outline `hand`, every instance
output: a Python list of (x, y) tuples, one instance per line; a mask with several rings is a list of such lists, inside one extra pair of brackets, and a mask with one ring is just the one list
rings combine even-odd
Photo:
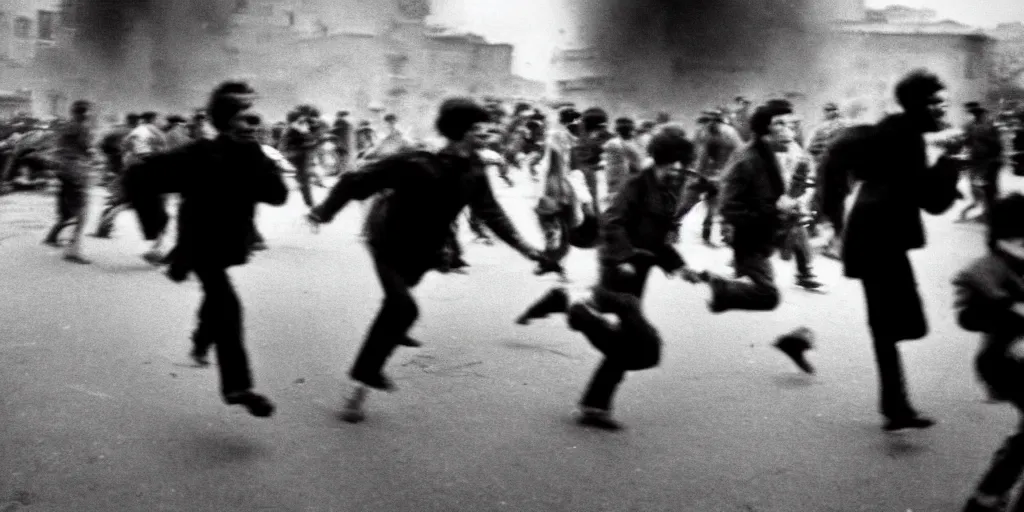
[(1007, 355), (1012, 359), (1018, 362), (1024, 362), (1024, 340), (1018, 339), (1012, 342), (1007, 349)]
[(635, 275), (636, 271), (635, 267), (631, 263), (625, 262), (618, 264), (617, 268), (619, 272), (625, 275), (630, 276)]
[(786, 195), (782, 195), (776, 203), (776, 207), (780, 210), (787, 212), (794, 211), (799, 207), (799, 202), (795, 199)]
[(542, 262), (547, 259), (545, 255), (539, 250), (533, 247), (527, 247), (523, 249), (522, 254), (527, 258), (532, 261), (537, 262)]

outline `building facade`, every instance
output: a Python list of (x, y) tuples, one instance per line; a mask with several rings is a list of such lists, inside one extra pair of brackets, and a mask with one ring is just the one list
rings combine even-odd
[(690, 120), (705, 108), (728, 105), (734, 96), (742, 95), (757, 101), (780, 96), (794, 101), (800, 115), (812, 122), (818, 121), (822, 104), (836, 101), (852, 116), (868, 121), (896, 108), (893, 92), (896, 81), (908, 71), (922, 67), (935, 71), (948, 83), (953, 101), (984, 100), (989, 90), (993, 39), (979, 30), (947, 22), (918, 24), (869, 21), (861, 0), (845, 0), (841, 2), (818, 2), (819, 7), (836, 9), (817, 13), (811, 22), (801, 26), (766, 23), (758, 29), (758, 39), (748, 44), (733, 44), (728, 51), (709, 56), (708, 35), (692, 30), (681, 36), (661, 55), (634, 64), (627, 59), (616, 60), (587, 47), (559, 52), (554, 61), (561, 74), (555, 86), (560, 98), (583, 105), (600, 104), (618, 113), (649, 118), (659, 111), (676, 112), (676, 117)]
[(48, 114), (59, 112), (67, 107), (66, 99), (59, 89), (49, 87), (45, 74), (39, 72), (35, 64), (37, 60), (58, 45), (63, 34), (60, 27), (68, 20), (62, 19), (60, 0), (8, 0), (0, 4), (0, 117), (8, 117), (18, 112), (41, 112)]

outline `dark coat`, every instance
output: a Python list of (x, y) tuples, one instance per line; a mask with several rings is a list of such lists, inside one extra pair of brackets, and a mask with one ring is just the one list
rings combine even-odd
[(484, 165), (475, 158), (465, 158), (445, 149), (436, 154), (420, 151), (390, 156), (343, 175), (324, 202), (312, 210), (324, 222), (329, 222), (350, 200), (364, 200), (380, 193), (384, 193), (377, 201), (367, 218), (366, 230), (370, 247), (380, 256), (404, 272), (421, 273), (438, 266), (445, 244), (450, 239), (452, 223), (467, 205), (504, 242), (523, 253), (529, 250), (495, 198)]
[(732, 227), (732, 245), (735, 250), (750, 252), (771, 252), (777, 247), (784, 220), (776, 204), (787, 190), (775, 154), (767, 144), (755, 139), (738, 153), (724, 176), (719, 211), (724, 221)]
[(973, 262), (958, 274), (953, 281), (956, 292), (955, 306), (959, 323), (965, 330), (982, 333), (984, 337), (976, 359), (976, 369), (980, 378), (988, 386), (994, 397), (1024, 403), (1024, 387), (1021, 378), (1024, 374), (1024, 365), (1008, 356), (1007, 352), (1010, 346), (1024, 336), (1024, 320), (1009, 309), (1016, 303), (1024, 302), (1024, 265), (1007, 256), (994, 252)]
[(819, 206), (821, 212), (833, 226), (843, 226), (846, 200), (851, 191), (851, 186), (853, 169), (860, 166), (863, 155), (858, 152), (863, 142), (875, 129), (875, 125), (853, 125), (841, 130), (821, 149), (822, 155), (817, 171), (817, 178)]
[(675, 228), (674, 214), (678, 207), (680, 186), (664, 186), (659, 183), (653, 168), (649, 168), (640, 173), (629, 177), (614, 197), (610, 206), (602, 215), (600, 230), (599, 260), (604, 265), (616, 265), (630, 261), (638, 255), (638, 251), (648, 251), (655, 256), (657, 265), (669, 272), (679, 269), (685, 265), (681, 255), (668, 243), (668, 236)]
[(844, 235), (843, 258), (847, 277), (859, 278), (871, 269), (878, 260), (878, 255), (901, 253), (925, 246), (925, 235), (921, 214), (921, 209), (936, 215), (948, 210), (956, 200), (958, 175), (962, 165), (950, 158), (943, 157), (932, 167), (928, 166), (924, 139), (919, 130), (915, 130), (908, 118), (899, 114), (885, 118), (869, 131), (862, 133), (851, 149), (858, 161), (850, 167), (853, 180), (862, 182), (857, 197), (848, 216)]
[(162, 194), (177, 193), (181, 196), (178, 218), (178, 241), (172, 255), (172, 268), (186, 273), (198, 267), (224, 268), (245, 263), (248, 258), (256, 204), (261, 202), (276, 205), (285, 204), (288, 191), (276, 164), (265, 155), (258, 143), (237, 143), (224, 136), (213, 140), (199, 140), (171, 152), (156, 155), (127, 170), (124, 179), (125, 194), (138, 214), (146, 240), (155, 239), (166, 227), (169, 218), (160, 199)]

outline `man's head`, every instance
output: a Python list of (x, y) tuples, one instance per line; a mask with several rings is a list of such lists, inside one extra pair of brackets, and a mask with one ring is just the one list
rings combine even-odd
[(795, 118), (792, 105), (788, 100), (770, 100), (756, 109), (750, 119), (750, 129), (753, 134), (776, 151), (784, 151), (795, 139), (795, 132), (794, 128)]
[(394, 127), (397, 124), (398, 120), (398, 116), (392, 113), (388, 113), (390, 114), (385, 115), (383, 119), (384, 119), (384, 122), (390, 126)]
[(255, 100), (255, 91), (248, 83), (239, 81), (231, 81), (223, 83), (216, 88), (211, 95), (207, 109), (213, 125), (220, 133), (236, 141), (245, 142), (253, 142), (257, 140), (257, 130), (261, 122), (260, 117), (252, 110)]
[(125, 116), (125, 124), (130, 127), (135, 127), (139, 124), (140, 118), (139, 114), (135, 113), (130, 113)]
[(831, 120), (838, 119), (840, 116), (839, 108), (837, 104), (833, 102), (825, 103), (823, 110), (825, 120)]
[(965, 111), (977, 120), (983, 119), (988, 112), (979, 102), (973, 101), (964, 104)]
[(77, 100), (71, 104), (70, 111), (71, 119), (75, 121), (82, 122), (88, 120), (92, 111), (93, 107), (92, 103), (86, 100)]
[(179, 115), (169, 115), (166, 120), (169, 128), (172, 128), (186, 124), (186, 119)]
[(140, 122), (144, 124), (155, 124), (159, 116), (156, 112), (152, 111), (143, 112), (140, 116)]
[(607, 112), (600, 108), (596, 107), (592, 107), (584, 111), (581, 117), (581, 125), (583, 132), (587, 134), (602, 131), (607, 131), (609, 119)]
[(559, 123), (562, 125), (567, 127), (578, 121), (581, 115), (576, 109), (569, 107), (562, 109), (559, 113)]
[(656, 116), (656, 124), (665, 124), (671, 122), (671, 117), (669, 113), (665, 112), (659, 112)]
[(342, 110), (337, 112), (336, 117), (340, 119), (347, 118), (345, 117), (349, 116), (349, 112), (347, 111)]
[(490, 119), (490, 114), (482, 107), (472, 100), (467, 98), (451, 98), (446, 100), (441, 104), (435, 124), (437, 131), (451, 143), (457, 143), (465, 145), (464, 149), (472, 151), (486, 147), (489, 139), (488, 131)]
[(631, 118), (625, 117), (621, 117), (615, 120), (615, 132), (622, 138), (627, 140), (632, 139), (635, 133), (635, 123)]
[(648, 153), (654, 161), (659, 177), (663, 183), (669, 184), (681, 181), (683, 170), (693, 163), (695, 156), (694, 144), (688, 140), (685, 130), (680, 126), (673, 124), (667, 124), (656, 129), (647, 147)]
[(934, 74), (922, 68), (911, 72), (899, 81), (895, 89), (895, 94), (897, 101), (907, 116), (914, 120), (922, 132), (932, 132), (940, 130), (948, 108), (948, 98), (945, 84)]

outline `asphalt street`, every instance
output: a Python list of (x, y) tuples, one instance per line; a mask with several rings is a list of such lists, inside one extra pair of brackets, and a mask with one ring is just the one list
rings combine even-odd
[[(645, 307), (666, 341), (660, 367), (626, 377), (615, 412), (628, 428), (615, 434), (587, 429), (573, 423), (574, 405), (600, 357), (561, 317), (517, 327), (512, 320), (556, 279), (532, 275), (532, 265), (505, 246), (474, 244), (464, 230), (468, 275), (429, 275), (415, 292), (422, 313), (412, 335), (426, 344), (420, 349), (400, 349), (387, 369), (400, 388), (396, 394), (371, 394), (365, 423), (345, 424), (337, 417), (350, 386), (344, 374), (382, 297), (368, 256), (358, 237), (363, 208), (355, 203), (316, 236), (301, 221), (304, 208), (296, 192), (284, 208), (260, 206), (259, 223), (270, 248), (231, 273), (245, 306), (246, 335), (258, 388), (279, 406), (273, 419), (258, 419), (220, 402), (215, 369), (191, 368), (186, 357), (200, 292), (195, 281), (175, 285), (139, 257), (145, 249), (132, 211), (122, 214), (113, 240), (85, 239), (83, 253), (94, 261), (86, 267), (61, 261), (60, 251), (39, 244), (53, 216), (53, 196), (18, 192), (0, 200), (0, 511), (494, 511), (937, 512), (958, 510), (998, 444), (1017, 424), (1008, 406), (987, 404), (971, 370), (978, 339), (955, 326), (950, 279), (957, 269), (984, 251), (981, 225), (952, 223), (955, 212), (928, 220), (929, 248), (912, 254), (931, 324), (931, 336), (902, 346), (913, 400), (941, 422), (931, 430), (886, 434), (876, 411), (876, 378), (859, 284), (842, 278), (838, 262), (819, 258), (815, 266), (827, 293), (808, 293), (793, 285), (793, 262), (776, 261), (785, 299), (777, 312), (710, 314), (705, 308), (706, 288), (652, 274)], [(776, 335), (800, 324), (817, 334), (817, 349), (809, 355), (819, 374), (806, 377), (770, 345)], [(515, 189), (494, 183), (501, 201), (530, 240), (541, 240), (532, 212), (536, 189), (520, 173)], [(726, 272), (729, 253), (697, 245), (701, 210), (687, 220), (680, 248), (692, 265)], [(597, 269), (593, 251), (574, 251), (567, 262), (574, 286), (589, 286)]]

